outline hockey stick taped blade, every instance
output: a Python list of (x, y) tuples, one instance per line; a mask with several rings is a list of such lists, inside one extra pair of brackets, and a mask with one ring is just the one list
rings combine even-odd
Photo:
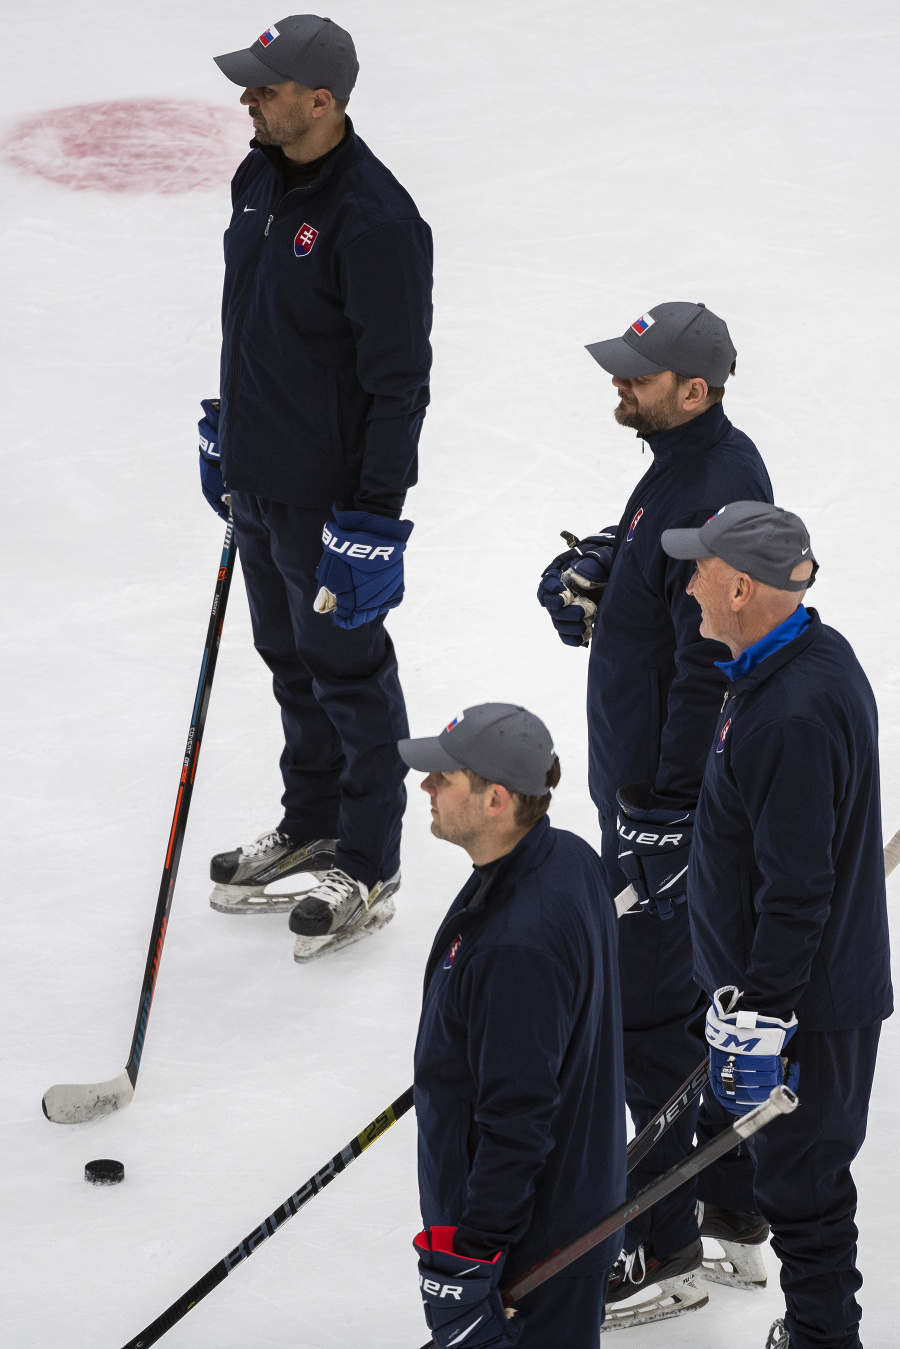
[(125, 1070), (120, 1075), (108, 1081), (90, 1084), (58, 1084), (47, 1090), (42, 1101), (43, 1112), (49, 1121), (62, 1124), (78, 1124), (109, 1115), (127, 1106), (133, 1097), (134, 1088)]
[(900, 862), (900, 830), (898, 830), (885, 847), (884, 850), (884, 857), (885, 873), (886, 877), (890, 876)]

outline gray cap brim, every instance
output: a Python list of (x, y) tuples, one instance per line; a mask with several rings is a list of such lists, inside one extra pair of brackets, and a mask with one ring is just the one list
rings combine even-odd
[(234, 52), (214, 57), (214, 61), (225, 76), (237, 85), (247, 88), (257, 88), (287, 82), (289, 77), (281, 74), (261, 61), (247, 48)]
[(661, 373), (666, 367), (658, 365), (633, 349), (623, 337), (619, 337), (587, 345), (586, 349), (598, 363), (608, 372), (618, 378), (636, 378)]
[(426, 773), (461, 771), (465, 766), (452, 758), (441, 744), (438, 736), (425, 738), (403, 739), (398, 742), (397, 746), (400, 757), (410, 768)]
[(717, 556), (700, 539), (700, 527), (683, 529), (669, 529), (662, 532), (661, 539), (661, 545), (666, 554), (677, 560), (693, 560), (699, 558), (709, 558)]

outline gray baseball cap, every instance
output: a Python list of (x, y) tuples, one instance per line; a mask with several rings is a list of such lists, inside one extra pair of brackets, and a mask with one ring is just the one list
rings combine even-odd
[[(661, 537), (662, 547), (669, 556), (681, 560), (716, 557), (753, 579), (780, 590), (803, 591), (813, 585), (818, 564), (811, 550), (810, 537), (803, 522), (796, 514), (767, 503), (741, 501), (727, 504), (700, 528), (664, 530)], [(790, 580), (792, 569), (804, 560), (813, 562), (813, 572), (808, 580)]]
[(619, 378), (635, 378), (672, 370), (685, 377), (701, 377), (712, 387), (724, 387), (737, 354), (730, 337), (726, 323), (702, 303), (670, 302), (655, 307), (636, 319), (620, 337), (590, 344), (585, 348), (606, 371)]
[(409, 767), (425, 773), (458, 771), (466, 767), (492, 782), (526, 796), (539, 796), (548, 794), (547, 775), (556, 758), (550, 734), (542, 720), (521, 706), (502, 703), (487, 703), (467, 708), (436, 737), (400, 740), (397, 745), (400, 756)]
[(327, 88), (335, 99), (348, 98), (356, 82), (359, 66), (353, 41), (349, 33), (330, 20), (313, 15), (291, 15), (273, 24), (248, 48), (215, 57), (216, 63), (229, 80), (244, 88), (254, 88), (292, 80), (309, 88)]

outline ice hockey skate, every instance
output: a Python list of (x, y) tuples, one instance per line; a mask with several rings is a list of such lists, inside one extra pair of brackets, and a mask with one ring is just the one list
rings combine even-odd
[(764, 1289), (768, 1282), (761, 1249), (768, 1239), (769, 1227), (762, 1215), (756, 1212), (732, 1211), (717, 1205), (698, 1203), (698, 1215), (701, 1237), (715, 1240), (723, 1254), (709, 1253), (704, 1248), (703, 1273), (707, 1280), (735, 1288)]
[(771, 1325), (766, 1344), (766, 1349), (790, 1349), (790, 1340), (784, 1324), (784, 1320), (779, 1318)]
[[(611, 1271), (603, 1332), (616, 1330), (671, 1318), (704, 1307), (709, 1300), (703, 1279), (702, 1242), (698, 1240), (690, 1246), (670, 1255), (657, 1258), (649, 1244), (640, 1246), (632, 1253), (623, 1252)], [(643, 1293), (650, 1293), (637, 1301), (629, 1302)]]
[(291, 931), (297, 934), (294, 950), (294, 961), (304, 963), (352, 944), (376, 932), (388, 924), (395, 914), (394, 896), (402, 882), (399, 871), (387, 881), (379, 881), (370, 888), (335, 867), (293, 909), (289, 923)]
[(267, 887), (277, 880), (294, 875), (310, 877), (319, 882), (333, 866), (336, 839), (296, 840), (274, 829), (261, 835), (252, 844), (212, 857), (210, 867), (210, 877), (216, 884), (210, 896), (210, 906), (218, 912), (240, 914), (281, 913), (292, 911), (305, 890), (305, 886), (288, 893), (266, 894)]

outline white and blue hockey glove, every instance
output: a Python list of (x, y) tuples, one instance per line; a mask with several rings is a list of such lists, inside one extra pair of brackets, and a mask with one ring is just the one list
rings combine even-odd
[(402, 521), (362, 511), (343, 511), (333, 508), (333, 518), (325, 526), (323, 532), (324, 554), (315, 573), (320, 589), (313, 604), (318, 613), (330, 613), (334, 625), (349, 629), (365, 624), (400, 604), (404, 593), (403, 552), (413, 528), (412, 521)]
[(519, 1316), (508, 1318), (497, 1289), (507, 1253), (500, 1251), (490, 1260), (459, 1255), (454, 1250), (455, 1227), (434, 1226), (425, 1229), (415, 1237), (413, 1244), (419, 1258), (419, 1281), (426, 1321), (434, 1342), (443, 1349), (462, 1344), (468, 1349), (509, 1349), (518, 1342), (523, 1327)]
[(220, 403), (218, 399), (205, 399), (200, 401), (204, 414), (198, 425), (199, 435), (199, 462), (202, 492), (209, 504), (220, 517), (227, 521), (229, 517), (229, 508), (224, 500), (225, 490), (222, 478), (218, 434)]
[(615, 534), (614, 530), (583, 539), (555, 558), (542, 574), (537, 594), (538, 601), (548, 612), (560, 638), (567, 645), (580, 646), (589, 644), (598, 607), (607, 583), (612, 563)]
[(695, 811), (649, 808), (650, 784), (645, 782), (621, 787), (617, 793), (619, 812), (617, 818), (619, 867), (633, 887), (644, 910), (665, 921), (673, 917), (673, 906), (683, 903), (686, 897), (687, 875)]
[(773, 1088), (783, 1083), (795, 1091), (799, 1081), (800, 1065), (789, 1060), (782, 1052), (797, 1030), (798, 1022), (794, 1014), (788, 1022), (748, 1010), (737, 1010), (741, 995), (735, 985), (717, 989), (706, 1017), (706, 1039), (710, 1047), (710, 1084), (717, 1100), (732, 1114), (744, 1115), (768, 1098)]

